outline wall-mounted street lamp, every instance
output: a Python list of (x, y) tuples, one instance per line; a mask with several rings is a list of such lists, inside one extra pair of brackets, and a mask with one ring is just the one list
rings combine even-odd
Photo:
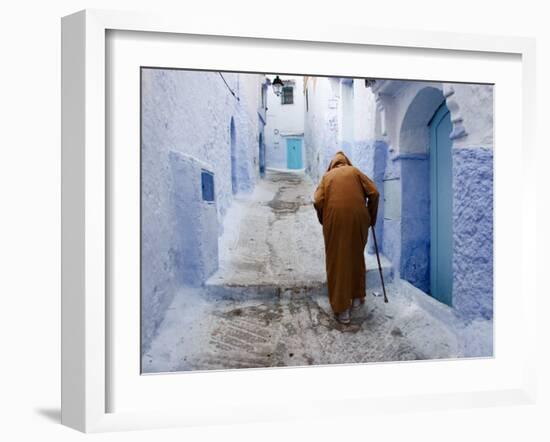
[(272, 85), (273, 91), (277, 97), (281, 95), (283, 87), (283, 83), (279, 77), (278, 74), (274, 80), (273, 79)]
[(374, 86), (374, 85), (376, 82), (376, 80), (374, 79), (369, 78), (365, 78), (365, 87), (368, 88)]

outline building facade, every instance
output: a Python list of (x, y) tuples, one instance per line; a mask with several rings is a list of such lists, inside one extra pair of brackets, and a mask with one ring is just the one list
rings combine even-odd
[(265, 168), (264, 127), (265, 123), (266, 84), (264, 75), (143, 68), (142, 74), (141, 206), (142, 210), (141, 228), (142, 272), (141, 276), (142, 316), (142, 348), (147, 347), (179, 285), (198, 286), (217, 269), (218, 255), (218, 237), (223, 231), (223, 219), (236, 194), (251, 191)]
[[(270, 88), (267, 92), (267, 112), (266, 117), (267, 123), (265, 128), (266, 140), (266, 166), (275, 169), (304, 169), (304, 105), (303, 76), (285, 76), (283, 80), (284, 85), (279, 97)], [(271, 83), (275, 76), (268, 76)]]
[[(374, 180), (382, 195), (376, 229), (379, 247), (392, 263), (395, 275), (409, 282), (427, 294), (454, 308), (457, 313), (466, 318), (492, 318), (493, 312), (493, 87), (489, 85), (434, 83), (415, 81), (375, 80), (317, 77), (305, 77), (305, 129), (306, 170), (317, 183), (335, 152), (343, 149), (354, 164)], [(369, 239), (368, 252), (373, 253), (372, 239)]]

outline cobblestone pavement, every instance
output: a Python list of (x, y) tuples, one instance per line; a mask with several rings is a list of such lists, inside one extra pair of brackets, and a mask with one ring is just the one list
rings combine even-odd
[[(336, 364), (485, 356), (492, 356), (492, 321), (462, 322), (450, 308), (432, 299), (405, 281), (396, 280), (387, 285), (389, 303), (385, 304), (374, 292), (379, 292), (379, 278), (375, 258), (367, 254), (367, 296), (365, 305), (353, 311), (351, 325), (342, 325), (335, 321), (326, 294), (322, 232), (311, 203), (313, 188), (307, 177), (299, 173), (270, 172), (251, 195), (237, 199), (226, 217), (223, 234), (220, 240), (220, 269), (200, 288), (180, 288), (149, 350), (142, 358), (142, 371), (147, 373), (158, 372)], [(383, 265), (387, 280), (391, 281), (391, 269), (388, 261), (383, 257)]]
[(313, 293), (286, 291), (270, 299), (252, 300), (208, 299), (200, 289), (183, 289), (169, 310), (150, 351), (143, 356), (143, 372), (152, 372), (334, 364), (488, 356), (492, 354), (492, 322), (480, 320), (465, 324), (449, 308), (427, 297), (406, 282), (398, 281), (387, 286), (390, 303), (385, 304), (382, 299), (369, 293), (365, 305), (353, 311), (351, 325), (342, 325), (334, 320), (326, 295)]

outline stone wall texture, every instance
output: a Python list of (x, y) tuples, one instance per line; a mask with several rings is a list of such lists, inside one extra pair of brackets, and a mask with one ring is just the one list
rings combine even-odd
[(310, 175), (314, 183), (318, 183), (325, 171), (333, 155), (340, 147), (338, 142), (340, 130), (339, 114), (340, 98), (339, 93), (340, 87), (339, 78), (312, 77), (307, 83), (308, 91), (308, 109), (305, 114), (304, 131), (304, 143), (306, 172)]
[[(261, 127), (258, 116), (262, 76), (254, 74), (244, 74), (144, 68), (142, 72), (141, 206), (141, 276), (142, 350), (147, 348), (174, 295), (176, 286), (182, 281), (191, 281), (184, 276), (184, 257), (188, 250), (184, 238), (213, 231), (221, 235), (224, 216), (233, 199), (231, 157), (230, 125), (233, 118), (236, 133), (235, 154), (237, 160), (235, 173), (239, 192), (251, 191), (258, 177), (258, 143)], [(185, 210), (181, 192), (197, 192), (191, 188), (195, 180), (174, 179), (174, 173), (182, 172), (188, 163), (185, 158), (197, 161), (214, 174), (215, 203), (205, 208), (205, 213), (196, 213), (194, 233), (187, 223), (181, 224), (181, 215)], [(214, 246), (206, 242), (196, 250), (196, 256), (186, 256), (187, 261), (207, 262), (203, 255)], [(196, 268), (195, 275), (206, 275), (211, 270)]]
[(453, 306), (467, 317), (481, 316), (485, 318), (492, 318), (493, 314), (493, 149), (488, 147), (472, 148), (454, 147), (453, 152)]
[(430, 216), (429, 159), (428, 154), (404, 154), (400, 159), (401, 165), (402, 199), (401, 228), (400, 276), (426, 293), (430, 293), (430, 237), (431, 233)]
[[(493, 212), (492, 208), (493, 196), (493, 88), (489, 85), (464, 84), (394, 80), (379, 83), (379, 95), (376, 88), (365, 88), (363, 79), (354, 79), (352, 89), (349, 79), (318, 78), (307, 83), (309, 107), (305, 117), (306, 170), (315, 182), (319, 180), (334, 152), (340, 148), (350, 153), (353, 164), (376, 181), (381, 196), (376, 233), (380, 249), (392, 263), (395, 276), (405, 279), (426, 293), (430, 292), (430, 239), (429, 137), (428, 124), (440, 104), (446, 101), (453, 123), (451, 137), (453, 144), (453, 308), (465, 318), (493, 318)], [(368, 236), (367, 252), (374, 253), (372, 235)], [(385, 196), (385, 188), (393, 193)]]
[(212, 167), (192, 157), (175, 151), (169, 151), (169, 157), (172, 173), (173, 192), (172, 196), (173, 218), (175, 222), (175, 241), (172, 246), (172, 254), (174, 258), (174, 267), (176, 271), (176, 281), (181, 284), (194, 287), (200, 286), (218, 267), (218, 225), (216, 205), (216, 201), (204, 201), (202, 193), (202, 171), (211, 172)]

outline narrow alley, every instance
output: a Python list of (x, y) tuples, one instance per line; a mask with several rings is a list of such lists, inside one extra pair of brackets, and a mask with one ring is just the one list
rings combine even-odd
[(196, 370), (290, 366), (448, 358), (484, 355), (492, 350), (492, 321), (477, 319), (465, 321), (449, 307), (428, 296), (406, 281), (393, 278), (393, 270), (389, 260), (381, 256), (389, 302), (384, 305), (375, 255), (366, 252), (367, 278), (366, 304), (353, 311), (351, 325), (342, 325), (334, 319), (327, 297), (322, 227), (318, 222), (311, 200), (315, 186), (303, 170), (287, 171), (268, 169), (265, 178), (259, 181), (252, 193), (238, 195), (226, 214), (222, 234), (219, 240), (219, 268), (201, 287), (180, 286), (147, 352), (142, 356), (142, 373), (151, 373)]
[[(493, 356), (493, 86), (484, 84), (198, 70), (143, 67), (141, 71), (141, 215), (140, 352), (142, 373), (335, 364)], [(368, 177), (376, 191), (364, 195), (365, 205), (376, 204), (376, 250), (371, 228), (364, 248), (366, 289), (365, 303), (337, 321), (328, 295), (324, 236), (312, 199), (337, 152), (342, 152), (352, 166)], [(345, 247), (336, 248), (344, 266), (337, 267), (336, 276), (346, 283), (362, 284), (362, 267), (357, 282), (341, 275), (360, 266), (361, 249), (351, 251), (355, 235)], [(384, 303), (376, 252), (378, 249), (389, 302)], [(330, 291), (344, 298), (356, 292), (352, 287)], [(337, 227), (340, 234), (348, 233), (349, 223)], [(356, 195), (355, 205), (362, 205), (362, 195)], [(345, 244), (338, 235), (331, 244)], [(337, 204), (348, 196), (339, 192)]]

